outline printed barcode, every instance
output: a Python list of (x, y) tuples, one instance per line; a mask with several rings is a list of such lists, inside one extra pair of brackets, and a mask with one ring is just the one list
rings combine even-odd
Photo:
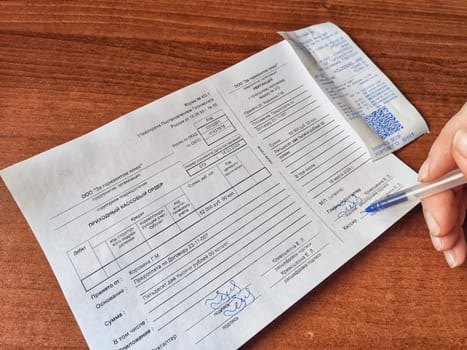
[(383, 140), (392, 135), (403, 128), (403, 126), (395, 116), (390, 112), (386, 106), (383, 106), (374, 111), (370, 114), (364, 117), (364, 118), (367, 123), (377, 134)]

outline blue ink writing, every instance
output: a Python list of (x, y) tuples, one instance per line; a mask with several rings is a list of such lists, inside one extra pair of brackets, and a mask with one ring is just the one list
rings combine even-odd
[(337, 217), (339, 218), (347, 216), (351, 214), (357, 207), (357, 206), (361, 204), (363, 200), (361, 198), (354, 194), (352, 194), (349, 198), (342, 200), (339, 206), (342, 210), (338, 213)]
[(206, 299), (205, 304), (210, 308), (221, 313), (226, 316), (234, 316), (240, 312), (257, 299), (250, 290), (248, 287), (241, 288), (231, 279), (228, 286), (225, 290), (217, 290), (212, 297)]

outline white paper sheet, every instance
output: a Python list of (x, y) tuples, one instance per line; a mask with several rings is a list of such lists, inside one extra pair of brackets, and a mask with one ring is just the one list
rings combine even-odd
[(377, 197), (414, 183), (416, 174), (391, 154), (374, 162), (358, 135), (310, 75), (288, 42), (283, 41), (226, 70), (138, 109), (86, 135), (3, 170), (1, 174), (42, 247), (91, 349), (233, 349), (240, 346), (373, 240), (406, 212), (413, 204), (398, 206), (374, 215), (361, 214), (362, 208)]

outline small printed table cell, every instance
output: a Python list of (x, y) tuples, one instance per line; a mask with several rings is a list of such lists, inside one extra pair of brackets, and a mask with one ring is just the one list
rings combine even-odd
[(236, 156), (233, 156), (224, 161), (220, 162), (219, 166), (218, 166), (225, 177), (229, 182), (232, 185), (239, 183), (250, 175), (246, 169)]
[(253, 175), (253, 177), (257, 184), (263, 181), (272, 175), (270, 173), (266, 168), (264, 168), (260, 170), (260, 171)]
[(204, 159), (205, 160), (200, 161), (192, 166), (187, 171), (190, 176), (192, 176), (198, 173), (209, 166), (213, 164), (217, 161), (217, 157), (213, 156), (212, 157)]
[(86, 242), (68, 252), (68, 255), (79, 277), (83, 279), (102, 267), (92, 248), (89, 243), (90, 242)]
[(252, 174), (263, 168), (263, 164), (259, 161), (255, 154), (254, 154), (250, 148), (245, 148), (237, 153), (236, 155), (239, 160), (243, 165), (245, 167), (249, 174)]
[(107, 240), (107, 243), (112, 252), (114, 257), (118, 257), (133, 249), (135, 247), (141, 244), (145, 241), (144, 237), (139, 232), (136, 227), (133, 225), (128, 228), (122, 231), (115, 235), (111, 238)]
[(138, 245), (137, 245), (130, 251), (116, 259), (116, 261), (121, 269), (122, 269), (139, 259), (146, 254), (150, 252), (151, 248), (147, 242), (145, 242)]
[(194, 211), (194, 209), (191, 203), (188, 199), (187, 196), (184, 195), (179, 197), (175, 200), (168, 204), (167, 203), (167, 207), (173, 219), (178, 222), (179, 220), (188, 215)]
[(181, 231), (189, 227), (201, 219), (199, 215), (195, 210), (188, 215), (177, 221), (177, 224)]
[(244, 146), (246, 145), (246, 144), (245, 140), (240, 137), (236, 137), (238, 138), (233, 139), (217, 148), (217, 151), (216, 156), (218, 160), (222, 159), (232, 153)]
[(198, 214), (202, 217), (204, 217), (210, 214), (220, 208), (227, 203), (237, 197), (237, 194), (234, 188), (223, 193), (217, 197), (206, 203), (197, 210)]
[(104, 270), (107, 276), (108, 277), (109, 277), (121, 271), (120, 267), (117, 262), (113, 261), (115, 262), (113, 262), (109, 264), (104, 266)]
[(93, 248), (96, 255), (102, 267), (108, 264), (114, 260), (114, 256), (113, 256), (111, 251), (107, 245), (106, 242), (102, 242), (102, 243)]
[[(198, 207), (212, 199), (212, 198), (225, 191), (231, 187), (229, 183), (217, 167), (215, 167), (205, 172), (199, 176), (193, 179), (186, 184), (182, 186), (183, 191), (187, 196), (195, 207)], [(174, 219), (177, 220), (177, 217), (174, 216)]]
[(82, 281), (83, 285), (86, 290), (89, 290), (97, 285), (103, 281), (107, 278), (107, 276), (103, 268), (100, 268), (100, 269), (87, 276), (86, 278), (82, 279)]
[(163, 207), (158, 209), (154, 212), (147, 216), (142, 219), (137, 223), (146, 239), (148, 239), (156, 235), (174, 223), (174, 220), (165, 207)]
[(152, 249), (156, 248), (160, 248), (161, 244), (161, 242), (164, 242), (173, 237), (178, 235), (180, 232), (178, 225), (171, 225), (158, 234), (148, 239), (148, 243)]
[(223, 113), (221, 116), (213, 120), (212, 120), (200, 127), (198, 127), (198, 131), (202, 136), (205, 140), (208, 145), (210, 145), (219, 140), (220, 140), (231, 133), (235, 131), (235, 128), (228, 118)]
[(236, 191), (238, 195), (242, 194), (250, 189), (256, 185), (256, 181), (252, 178), (254, 177), (248, 177), (248, 178), (240, 182), (234, 186), (234, 190)]

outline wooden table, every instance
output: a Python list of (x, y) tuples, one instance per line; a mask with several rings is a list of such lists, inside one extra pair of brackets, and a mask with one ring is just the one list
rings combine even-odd
[[(414, 169), (418, 169), (442, 126), (467, 100), (467, 1), (360, 1), (262, 1), (258, 0), (198, 1), (169, 0), (159, 1), (4, 1), (0, 2), (0, 169), (81, 135), (131, 110), (217, 72), (279, 41), (278, 30), (291, 30), (330, 20), (344, 29), (391, 79), (426, 118), (431, 131), (396, 154)], [(454, 269), (448, 268), (442, 255), (433, 249), (418, 206), (379, 238), (245, 345), (244, 349), (361, 349), (365, 348), (416, 349), (467, 349), (467, 265)], [(2, 182), (0, 188), (0, 349), (86, 349), (86, 344), (43, 253), (21, 213)]]

